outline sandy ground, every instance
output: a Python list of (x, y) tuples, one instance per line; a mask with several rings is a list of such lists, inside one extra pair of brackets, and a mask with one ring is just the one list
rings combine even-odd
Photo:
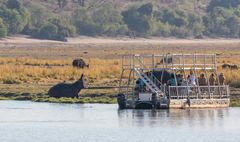
[(210, 53), (208, 52), (214, 53), (225, 56), (230, 56), (235, 58), (239, 57), (240, 53), (240, 39), (176, 39), (150, 38), (151, 39), (142, 38), (132, 39), (124, 37), (119, 38), (97, 37), (83, 37), (71, 38), (66, 42), (32, 39), (28, 37), (24, 36), (17, 36), (13, 37), (10, 37), (0, 40), (0, 57), (28, 57), (52, 59), (58, 58), (62, 59), (69, 58), (75, 58), (79, 57), (84, 58), (106, 58), (110, 59), (115, 58), (120, 58), (124, 54), (153, 54), (176, 53), (187, 53), (191, 52)]
[(75, 38), (70, 38), (69, 37), (68, 42), (55, 41), (49, 40), (45, 40), (33, 39), (29, 37), (25, 36), (17, 36), (13, 37), (3, 38), (4, 39), (0, 40), (0, 44), (9, 44), (7, 43), (24, 44), (43, 43), (47, 43), (66, 44), (118, 44), (123, 43), (121, 44), (142, 43), (161, 44), (199, 44), (203, 43), (212, 44), (222, 44), (220, 43), (229, 44), (234, 44), (236, 43), (240, 45), (240, 39), (220, 39), (222, 38), (216, 39), (185, 39), (165, 38), (139, 38), (133, 39), (125, 37), (118, 37), (114, 38), (108, 37), (88, 37), (82, 36)]

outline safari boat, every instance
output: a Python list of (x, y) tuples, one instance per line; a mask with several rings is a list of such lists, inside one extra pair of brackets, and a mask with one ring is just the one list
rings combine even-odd
[(217, 69), (216, 54), (167, 54), (163, 55), (122, 55), (122, 69), (119, 87), (119, 93), (117, 97), (117, 101), (120, 109), (161, 109), (184, 108), (195, 108), (228, 107), (230, 103), (229, 86), (224, 84), (224, 78), (222, 74), (218, 73)]

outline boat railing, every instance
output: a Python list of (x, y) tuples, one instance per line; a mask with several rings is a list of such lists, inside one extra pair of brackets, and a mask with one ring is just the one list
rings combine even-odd
[(168, 95), (170, 99), (206, 99), (219, 99), (228, 98), (230, 97), (229, 86), (227, 85), (223, 85), (221, 86), (169, 86), (168, 89)]
[(122, 58), (122, 68), (124, 69), (128, 69), (141, 68), (142, 70), (165, 69), (163, 68), (170, 69), (192, 69), (194, 68), (198, 70), (204, 69), (207, 70), (216, 69), (216, 55), (214, 54), (167, 54), (165, 55), (123, 55)]

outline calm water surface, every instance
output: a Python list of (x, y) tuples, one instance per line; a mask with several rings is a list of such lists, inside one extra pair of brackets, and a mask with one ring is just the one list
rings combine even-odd
[(240, 108), (216, 109), (180, 110), (123, 110), (119, 111), (117, 105), (97, 104), (63, 104), (37, 103), (26, 101), (0, 101), (0, 142), (108, 142), (112, 141), (123, 142), (202, 142), (236, 142), (240, 141)]

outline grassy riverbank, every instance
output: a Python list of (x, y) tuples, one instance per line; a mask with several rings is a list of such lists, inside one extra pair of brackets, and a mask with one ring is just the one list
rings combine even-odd
[[(100, 103), (109, 104), (113, 104), (117, 103), (116, 101), (116, 97), (115, 95), (109, 96), (110, 95), (94, 96), (94, 97), (92, 96), (88, 97), (86, 96), (78, 98), (58, 98), (60, 99), (55, 98), (51, 98), (46, 94), (34, 94), (24, 93), (20, 94), (6, 93), (1, 93), (0, 96), (0, 100), (28, 100), (36, 102), (41, 102), (58, 103)], [(230, 103), (230, 107), (240, 107), (240, 99), (231, 99)]]
[[(115, 89), (99, 90), (83, 90), (81, 91), (79, 99), (75, 98), (60, 98), (58, 99), (54, 98), (50, 98), (46, 93), (50, 85), (39, 85), (17, 84), (19, 85), (13, 84), (10, 85), (2, 84), (0, 86), (0, 100), (28, 100), (36, 102), (40, 102), (61, 103), (106, 103), (113, 104), (117, 103), (116, 100), (116, 95), (119, 91)], [(232, 88), (231, 86), (230, 90), (231, 94), (231, 98), (230, 107), (240, 107), (240, 88)]]
[(47, 85), (31, 84), (32, 85), (26, 84), (0, 84), (0, 100), (28, 100), (37, 102), (41, 102), (62, 103), (116, 103), (116, 98), (117, 90), (113, 89), (103, 90), (88, 90), (86, 89), (81, 91), (79, 99), (75, 98), (58, 98), (60, 99), (54, 98), (50, 98), (47, 93), (49, 87), (50, 89), (51, 85)]
[[(80, 103), (117, 103), (115, 98), (118, 91), (116, 89), (98, 90), (82, 90), (80, 93), (80, 99), (75, 99), (63, 98), (57, 99), (48, 97), (47, 92), (49, 88), (55, 84), (62, 82), (68, 82), (70, 83), (76, 81), (83, 72), (86, 76), (90, 86), (94, 87), (105, 86), (118, 86), (121, 70), (121, 55), (126, 54), (149, 54), (184, 53), (216, 53), (219, 72), (224, 72), (226, 79), (226, 83), (236, 87), (240, 87), (240, 70), (221, 69), (221, 65), (225, 63), (240, 65), (240, 53), (239, 46), (240, 40), (223, 39), (191, 40), (167, 39), (130, 39), (126, 38), (120, 39), (89, 38), (75, 39), (69, 39), (69, 42), (56, 42), (44, 40), (35, 40), (27, 38), (11, 38), (0, 41), (0, 99), (23, 100), (28, 100), (45, 102)], [(81, 69), (73, 68), (71, 63), (74, 58), (83, 58), (90, 67), (91, 68)], [(239, 102), (240, 98), (233, 97), (231, 104), (231, 106), (240, 106)], [(240, 94), (239, 91), (233, 95)]]

